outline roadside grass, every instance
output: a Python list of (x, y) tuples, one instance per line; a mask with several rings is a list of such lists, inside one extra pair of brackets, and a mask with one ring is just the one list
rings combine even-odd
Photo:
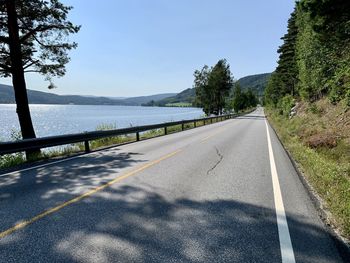
[[(7, 168), (19, 165), (25, 162), (25, 157), (24, 153), (20, 152), (13, 154), (0, 155), (0, 169), (3, 168)], [(10, 132), (10, 137), (12, 141), (14, 141), (21, 140), (22, 138), (20, 131), (12, 130)]]
[(3, 169), (13, 167), (22, 164), (26, 161), (23, 153), (17, 153), (13, 154), (8, 154), (1, 156), (0, 157), (0, 169)]
[(300, 103), (297, 115), (290, 119), (279, 114), (277, 109), (264, 108), (269, 120), (283, 143), (295, 160), (309, 183), (323, 200), (324, 204), (331, 214), (328, 219), (330, 224), (336, 227), (345, 238), (350, 239), (350, 143), (349, 139), (350, 125), (350, 112), (342, 102), (336, 106), (332, 105), (324, 100), (312, 104)]
[(157, 137), (163, 135), (164, 135), (164, 129), (152, 129), (154, 130), (150, 130), (145, 132), (140, 133), (140, 138), (141, 140), (146, 139)]

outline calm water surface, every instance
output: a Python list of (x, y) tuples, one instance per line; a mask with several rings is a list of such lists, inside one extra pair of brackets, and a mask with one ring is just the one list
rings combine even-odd
[[(85, 105), (30, 105), (32, 117), (37, 137), (74, 133), (86, 131), (93, 131), (99, 124), (111, 124), (115, 125), (119, 128), (142, 125), (197, 118), (201, 117), (204, 114), (202, 110), (197, 108), (182, 108), (160, 107), (124, 106)], [(0, 104), (0, 140), (10, 140), (11, 129), (19, 131), (19, 126), (15, 104)]]

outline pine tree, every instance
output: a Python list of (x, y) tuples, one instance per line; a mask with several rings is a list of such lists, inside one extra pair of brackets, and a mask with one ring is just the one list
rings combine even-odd
[[(47, 1), (35, 0), (28, 1), (24, 0), (4, 0), (0, 2), (0, 76), (5, 77), (12, 77), (18, 116), (23, 139), (34, 138), (36, 137), (30, 114), (24, 74), (27, 72), (36, 72), (45, 75), (47, 80), (51, 80), (52, 76), (63, 76), (65, 73), (65, 65), (70, 60), (66, 51), (76, 48), (77, 44), (68, 42), (67, 37), (70, 33), (78, 33), (80, 26), (74, 26), (71, 22), (67, 21), (67, 15), (71, 8), (63, 5), (57, 0), (51, 0)], [(52, 87), (51, 81), (49, 86)]]

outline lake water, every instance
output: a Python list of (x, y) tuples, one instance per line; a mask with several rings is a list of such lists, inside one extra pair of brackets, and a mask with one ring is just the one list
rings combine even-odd
[[(119, 128), (160, 123), (171, 121), (175, 121), (188, 119), (199, 118), (204, 114), (202, 110), (197, 108), (150, 107), (132, 106), (76, 105), (34, 105), (30, 105), (32, 118), (37, 137), (75, 133), (95, 130), (98, 125), (103, 124), (112, 124)], [(1, 140), (9, 140), (11, 137), (11, 130), (20, 130), (16, 110), (16, 105), (12, 104), (0, 104), (0, 136)]]

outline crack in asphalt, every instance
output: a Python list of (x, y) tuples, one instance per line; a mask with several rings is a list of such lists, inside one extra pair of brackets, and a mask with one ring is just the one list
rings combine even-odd
[(207, 175), (209, 175), (220, 163), (223, 159), (223, 155), (222, 155), (219, 150), (215, 145), (216, 153), (218, 155), (219, 159), (214, 165), (214, 166), (210, 168), (207, 172)]

